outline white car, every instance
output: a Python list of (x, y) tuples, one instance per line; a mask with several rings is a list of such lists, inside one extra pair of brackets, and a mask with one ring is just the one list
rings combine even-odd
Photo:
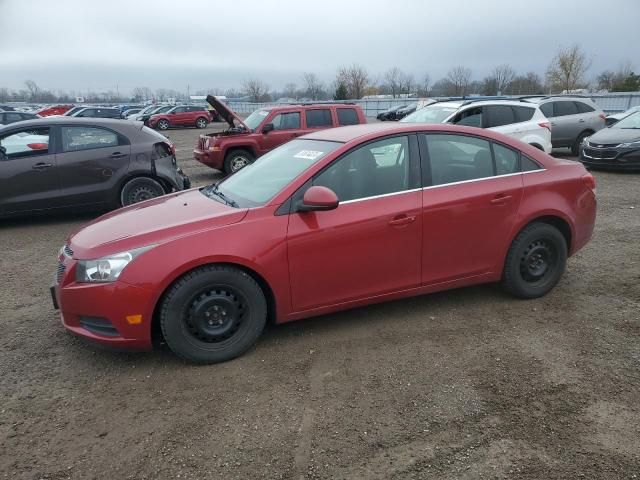
[(551, 136), (551, 125), (540, 109), (538, 105), (525, 102), (506, 100), (483, 100), (465, 99), (467, 100), (442, 101), (430, 104), (403, 118), (400, 122), (413, 123), (449, 123), (490, 129), (520, 140), (548, 153), (552, 151)]
[(4, 155), (9, 155), (21, 152), (29, 151), (48, 150), (49, 135), (41, 135), (33, 133), (20, 132), (5, 138), (0, 142), (0, 147), (3, 147), (3, 151)]

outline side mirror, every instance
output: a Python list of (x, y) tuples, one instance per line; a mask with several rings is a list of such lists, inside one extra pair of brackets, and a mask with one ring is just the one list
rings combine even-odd
[(266, 123), (262, 129), (262, 133), (264, 134), (268, 134), (267, 133), (274, 130), (275, 129), (273, 123)]
[(304, 194), (302, 201), (297, 206), (296, 211), (302, 212), (315, 211), (324, 211), (336, 209), (339, 203), (339, 200), (336, 194), (329, 188), (322, 186), (311, 186)]

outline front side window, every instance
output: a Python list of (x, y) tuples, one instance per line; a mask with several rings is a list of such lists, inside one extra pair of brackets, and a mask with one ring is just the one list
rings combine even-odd
[(117, 136), (114, 132), (100, 128), (92, 127), (61, 127), (62, 145), (63, 152), (69, 152), (93, 149), (118, 146), (119, 142)]
[(482, 128), (482, 119), (483, 107), (474, 107), (463, 111), (457, 114), (451, 122), (458, 125), (471, 126), (475, 127)]
[(79, 117), (94, 117), (95, 115), (96, 109), (86, 109), (84, 110), (83, 110), (76, 115)]
[(514, 113), (511, 106), (505, 105), (493, 105), (487, 107), (489, 120), (487, 127), (496, 127), (516, 123)]
[(329, 127), (333, 126), (331, 112), (329, 109), (314, 109), (312, 110), (308, 110), (305, 112), (307, 128), (320, 128)]
[(492, 156), (489, 141), (469, 136), (441, 134), (426, 134), (427, 146), (431, 169), (431, 185), (439, 185), (494, 176)]
[(573, 101), (559, 101), (555, 102), (554, 111), (556, 117), (561, 116), (573, 115), (578, 113), (578, 109)]
[(0, 160), (43, 155), (49, 153), (49, 128), (32, 128), (34, 127), (10, 133), (0, 137)]
[(274, 124), (274, 130), (300, 129), (300, 112), (290, 112), (288, 113), (282, 113), (277, 115), (272, 119), (270, 123)]
[(352, 108), (338, 108), (337, 110), (338, 124), (342, 126), (353, 125), (359, 124), (358, 117), (356, 110)]
[[(316, 140), (303, 140), (299, 139), (288, 142), (260, 157), (256, 161), (230, 176), (217, 185), (220, 192), (241, 207), (254, 207), (264, 205), (287, 185), (303, 172), (342, 145), (342, 143)], [(209, 191), (208, 187), (202, 191), (206, 195)]]
[(186, 108), (184, 107), (175, 107), (174, 109), (168, 112), (169, 113), (175, 114), (178, 113), (184, 113), (186, 112)]
[(409, 189), (410, 177), (408, 137), (400, 136), (373, 142), (354, 150), (337, 160), (313, 179), (313, 184), (327, 187), (334, 191), (341, 202), (359, 199), (403, 191)]

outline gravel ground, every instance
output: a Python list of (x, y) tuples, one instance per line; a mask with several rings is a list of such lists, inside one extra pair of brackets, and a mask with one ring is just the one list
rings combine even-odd
[[(164, 350), (150, 353), (115, 353), (96, 349), (63, 332), (47, 291), (55, 266), (56, 253), (70, 231), (82, 225), (91, 216), (30, 219), (0, 223), (0, 237), (5, 248), (1, 263), (4, 274), (0, 299), (0, 478), (22, 479), (293, 478), (441, 479), (445, 478), (628, 479), (640, 477), (640, 175), (597, 172), (599, 205), (595, 239), (568, 262), (568, 271), (554, 291), (543, 299), (524, 301), (513, 299), (494, 286), (474, 287), (392, 302), (270, 328), (251, 352), (227, 364), (204, 366), (186, 365)], [(168, 133), (178, 146), (179, 162), (196, 185), (210, 183), (220, 175), (190, 159), (198, 130), (176, 130)]]

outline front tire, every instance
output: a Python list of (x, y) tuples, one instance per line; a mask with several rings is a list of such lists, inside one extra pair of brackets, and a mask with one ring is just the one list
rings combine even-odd
[(246, 150), (239, 149), (230, 152), (226, 155), (224, 163), (224, 170), (227, 174), (231, 174), (236, 172), (254, 161), (254, 157), (251, 153)]
[(204, 117), (200, 117), (196, 120), (195, 125), (198, 129), (202, 129), (206, 128), (208, 124), (207, 120)]
[(574, 144), (572, 145), (571, 150), (572, 155), (577, 156), (579, 155), (580, 151), (580, 146), (585, 138), (591, 135), (593, 133), (587, 132), (582, 132), (577, 138)]
[(559, 230), (551, 225), (544, 223), (532, 223), (523, 229), (514, 240), (508, 252), (504, 268), (502, 284), (506, 291), (517, 297), (527, 299), (537, 298), (545, 295), (557, 284), (565, 270), (567, 255), (567, 246), (565, 238)]
[(169, 123), (167, 120), (163, 119), (162, 119), (157, 122), (157, 126), (159, 130), (167, 130), (169, 127)]
[(205, 364), (222, 362), (238, 357), (249, 349), (257, 340), (265, 327), (267, 316), (267, 304), (263, 291), (254, 279), (246, 273), (232, 267), (209, 265), (197, 269), (180, 278), (169, 290), (163, 299), (160, 314), (160, 324), (166, 342), (174, 353), (187, 361)]
[(130, 205), (146, 200), (164, 195), (165, 193), (164, 189), (158, 181), (148, 177), (136, 177), (126, 182), (123, 186), (120, 192), (120, 205), (124, 207)]

